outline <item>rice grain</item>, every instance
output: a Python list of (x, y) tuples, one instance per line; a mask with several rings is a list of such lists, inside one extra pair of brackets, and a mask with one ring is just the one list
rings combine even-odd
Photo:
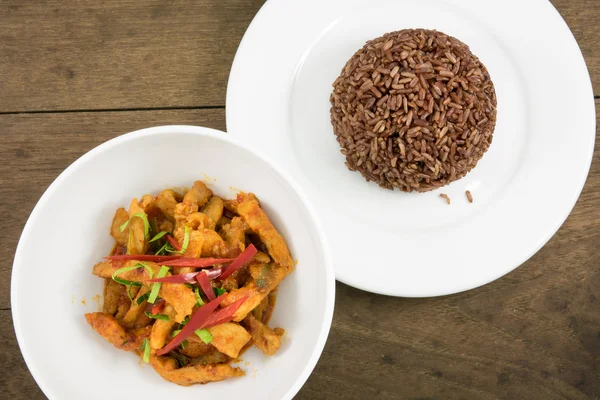
[(468, 190), (467, 189), (465, 193), (467, 198), (469, 202), (469, 203), (473, 203), (473, 198), (471, 192)]

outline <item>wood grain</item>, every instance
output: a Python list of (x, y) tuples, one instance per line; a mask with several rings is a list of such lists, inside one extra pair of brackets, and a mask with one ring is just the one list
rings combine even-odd
[(92, 0), (80, 0), (75, 3), (56, 0), (45, 1), (0, 0), (0, 107), (0, 111), (60, 110), (103, 109), (224, 105), (226, 85), (230, 66), (242, 35), (263, 1), (259, 0), (155, 0), (151, 1), (119, 0), (102, 1)]
[[(264, 0), (166, 0), (142, 2), (130, 0), (113, 0), (100, 2), (92, 0), (77, 1), (77, 6), (64, 7), (61, 0), (43, 1), (0, 0), (0, 111), (123, 109), (224, 105), (226, 85), (230, 66), (238, 44), (247, 26)], [(555, 5), (569, 24), (586, 57), (596, 92), (600, 95), (600, 52), (595, 51), (600, 40), (600, 30), (593, 28), (600, 13), (600, 2), (593, 0), (553, 0)]]
[[(92, 1), (82, 0), (77, 2), (0, 0), (0, 175), (0, 250), (5, 256), (0, 262), (0, 275), (10, 276), (15, 246), (27, 217), (44, 190), (69, 164), (94, 146), (128, 131), (163, 124), (193, 124), (225, 129), (224, 109), (212, 107), (225, 104), (226, 79), (239, 39), (263, 0)], [(461, 294), (431, 299), (401, 299), (370, 294), (338, 283), (336, 309), (330, 337), (316, 369), (296, 398), (302, 399), (600, 399), (600, 251), (600, 129), (589, 178), (571, 215), (549, 243), (521, 267), (489, 285)], [(0, 280), (0, 339), (5, 346), (0, 355), (0, 363), (9, 373), (0, 374), (0, 399), (45, 399), (23, 363), (14, 335), (10, 312), (9, 279)], [(596, 94), (600, 96), (600, 2), (596, 0), (552, 0), (577, 39), (588, 64)], [(110, 112), (55, 112), (51, 110), (116, 109)], [(186, 107), (195, 109), (152, 110), (156, 107)], [(600, 117), (600, 99), (596, 99), (596, 113)], [(5, 114), (28, 110), (41, 113)], [(131, 108), (148, 110), (122, 111)]]

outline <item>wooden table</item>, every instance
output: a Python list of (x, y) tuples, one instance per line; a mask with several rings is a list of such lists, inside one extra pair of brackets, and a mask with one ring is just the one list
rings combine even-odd
[[(0, 250), (5, 256), (0, 265), (0, 339), (4, 347), (0, 355), (0, 399), (45, 399), (26, 368), (12, 329), (9, 289), (13, 254), (24, 223), (41, 194), (63, 169), (85, 152), (111, 138), (139, 128), (167, 124), (201, 125), (225, 130), (225, 93), (229, 69), (242, 34), (264, 1), (260, 0), (202, 0), (150, 1), (116, 0), (45, 1), (0, 0), (0, 217)], [(307, 399), (600, 399), (600, 152), (597, 145), (590, 174), (579, 201), (564, 225), (545, 247), (521, 267), (496, 282), (462, 294), (432, 299), (407, 299), (376, 296), (338, 283), (335, 315), (330, 337), (315, 371), (296, 398)], [(596, 91), (600, 95), (600, 0), (557, 0), (553, 2), (571, 27), (585, 55)], [(597, 112), (600, 116), (600, 96), (595, 96)]]

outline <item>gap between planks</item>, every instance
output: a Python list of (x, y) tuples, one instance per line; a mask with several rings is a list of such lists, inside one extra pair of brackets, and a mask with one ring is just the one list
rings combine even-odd
[(225, 109), (225, 105), (218, 105), (216, 106), (185, 106), (163, 107), (132, 108), (101, 109), (85, 109), (63, 110), (32, 110), (14, 111), (4, 112), (0, 111), (0, 115), (37, 114), (46, 114), (69, 113), (82, 113), (105, 112), (125, 112), (148, 111), (162, 111), (185, 110), (200, 110), (221, 109)]

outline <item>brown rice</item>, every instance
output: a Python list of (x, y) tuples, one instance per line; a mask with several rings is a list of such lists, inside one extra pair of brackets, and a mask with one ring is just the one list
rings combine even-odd
[(331, 95), (331, 119), (335, 134), (349, 170), (358, 171), (369, 181), (373, 181), (385, 188), (424, 192), (443, 186), (464, 176), (476, 165), (491, 144), (496, 120), (496, 94), (487, 69), (465, 44), (454, 38), (437, 31), (419, 29), (392, 32), (366, 43), (347, 63), (333, 85), (334, 89)]
[(468, 190), (467, 189), (465, 193), (467, 198), (469, 202), (469, 203), (473, 203), (473, 198), (471, 192)]

